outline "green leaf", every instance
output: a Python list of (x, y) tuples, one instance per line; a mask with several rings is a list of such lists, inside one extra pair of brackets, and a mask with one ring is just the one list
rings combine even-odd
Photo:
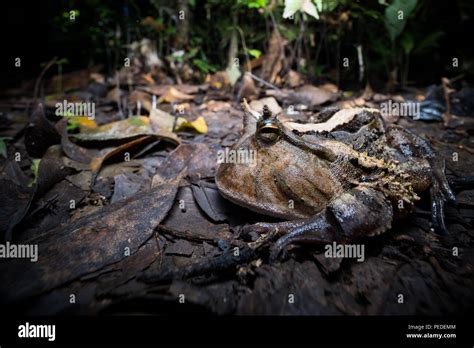
[(444, 34), (444, 32), (440, 31), (436, 31), (438, 32), (434, 32), (423, 38), (420, 43), (416, 45), (414, 52), (420, 52), (426, 49), (439, 46), (438, 45), (438, 41)]
[(294, 41), (298, 36), (299, 30), (300, 29), (295, 26), (290, 26), (278, 25), (279, 29), (284, 38), (290, 42)]
[(7, 149), (6, 145), (5, 140), (11, 139), (11, 137), (0, 137), (0, 155), (1, 155), (5, 158), (7, 158)]
[(39, 166), (41, 159), (33, 159), (31, 166), (32, 167), (30, 167), (33, 173), (33, 177), (32, 181), (28, 184), (28, 187), (31, 187), (36, 183), (38, 175)]
[(321, 7), (318, 6), (318, 1), (316, 1), (316, 4), (319, 12), (330, 12), (336, 9), (339, 4), (339, 0), (324, 0), (326, 1), (321, 1)]
[(251, 55), (253, 57), (258, 59), (261, 56), (262, 52), (260, 50), (256, 49), (248, 49), (247, 51), (249, 55)]
[(410, 54), (414, 47), (414, 40), (413, 35), (412, 35), (408, 33), (406, 34), (404, 34), (401, 38), (400, 43), (403, 49), (405, 54), (408, 55)]
[(201, 59), (193, 59), (192, 64), (196, 67), (202, 72), (205, 74), (207, 74), (210, 72), (215, 72), (217, 69), (214, 65), (210, 64), (205, 60)]
[(237, 3), (237, 4), (245, 6), (248, 8), (257, 8), (257, 9), (266, 7), (267, 1), (268, 0), (238, 0)]
[(255, 1), (251, 1), (247, 4), (248, 8), (264, 8), (266, 5), (266, 0), (257, 0)]
[(396, 38), (400, 35), (404, 28), (406, 24), (408, 18), (411, 13), (417, 4), (417, 0), (395, 0), (392, 4), (385, 9), (385, 25), (389, 35), (391, 41), (394, 42)]

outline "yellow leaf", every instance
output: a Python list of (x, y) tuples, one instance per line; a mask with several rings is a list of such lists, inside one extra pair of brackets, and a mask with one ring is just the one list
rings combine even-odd
[(70, 117), (68, 120), (71, 125), (75, 125), (79, 127), (81, 131), (89, 129), (93, 129), (98, 127), (95, 121), (86, 116), (81, 116), (79, 117)]
[(191, 122), (187, 121), (183, 122), (178, 129), (178, 130), (182, 130), (184, 128), (189, 128), (193, 129), (197, 132), (203, 134), (208, 132), (208, 127), (205, 120), (201, 115), (197, 119)]

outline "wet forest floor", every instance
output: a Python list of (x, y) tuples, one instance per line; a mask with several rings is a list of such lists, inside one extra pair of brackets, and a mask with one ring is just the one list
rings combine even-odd
[[(207, 87), (186, 85), (175, 87), (154, 86), (135, 90), (128, 97), (149, 113), (149, 121), (139, 117), (118, 117), (112, 91), (96, 103), (96, 122), (107, 126), (98, 133), (87, 132), (88, 122), (84, 119), (72, 126), (53, 113), (60, 98), (43, 101), (43, 109), (32, 98), (4, 99), (1, 103), (2, 117), (1, 136), (9, 139), (0, 177), (1, 197), (1, 225), (13, 243), (38, 245), (38, 260), (13, 259), (0, 261), (0, 305), (6, 310), (38, 315), (73, 314), (145, 314), (192, 313), (290, 315), (439, 315), (469, 313), (474, 307), (474, 190), (454, 186), (458, 205), (446, 207), (446, 223), (450, 234), (443, 236), (431, 232), (429, 196), (423, 196), (410, 217), (396, 222), (391, 230), (380, 236), (364, 239), (365, 260), (325, 258), (323, 246), (293, 246), (286, 259), (273, 263), (268, 261), (268, 250), (252, 249), (252, 244), (239, 236), (240, 229), (247, 224), (274, 220), (229, 203), (220, 195), (214, 181), (217, 151), (232, 144), (238, 139), (242, 124), (243, 111), (238, 102), (226, 92)], [(446, 173), (450, 179), (474, 175), (473, 118), (461, 116), (454, 127), (447, 128), (440, 122), (424, 122), (402, 117), (396, 122), (428, 140), (446, 163)], [(149, 124), (170, 122), (167, 115), (174, 114), (185, 118), (178, 132), (157, 131)], [(335, 105), (335, 101), (328, 100), (311, 109), (285, 115), (303, 122), (323, 107)], [(367, 97), (361, 102), (353, 97), (336, 103), (356, 101), (356, 106), (374, 106), (374, 100)], [(281, 106), (288, 106), (288, 101), (277, 97)], [(159, 96), (159, 112), (154, 106)], [(119, 126), (110, 126), (111, 122), (122, 122)], [(180, 104), (184, 112), (175, 113)]]

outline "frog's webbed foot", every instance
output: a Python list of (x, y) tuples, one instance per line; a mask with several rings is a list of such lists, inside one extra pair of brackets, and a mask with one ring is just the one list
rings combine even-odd
[(447, 179), (444, 172), (444, 162), (436, 156), (430, 161), (433, 172), (433, 176), (430, 189), (431, 209), (431, 215), (433, 228), (437, 233), (446, 234), (448, 233), (444, 220), (444, 206), (446, 202), (454, 204), (456, 202), (456, 198), (448, 183)]
[(439, 233), (444, 235), (448, 234), (444, 219), (444, 206), (446, 201), (448, 200), (445, 195), (443, 191), (440, 189), (438, 181), (435, 180), (430, 188), (431, 212), (431, 216), (432, 220), (433, 230)]
[(342, 243), (346, 243), (363, 236), (371, 236), (383, 233), (390, 228), (393, 217), (393, 210), (391, 204), (386, 199), (382, 193), (373, 189), (365, 187), (357, 187), (350, 191), (343, 194), (335, 199), (321, 212), (314, 217), (306, 220), (304, 224), (300, 224), (291, 230), (277, 241), (271, 249), (270, 260), (272, 261), (276, 260), (284, 248), (291, 244), (298, 243), (311, 243), (326, 244), (335, 241)]

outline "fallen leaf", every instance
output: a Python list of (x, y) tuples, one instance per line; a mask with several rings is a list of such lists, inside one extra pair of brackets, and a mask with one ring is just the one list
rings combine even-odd
[(164, 218), (173, 204), (182, 174), (175, 174), (174, 178), (167, 181), (162, 185), (154, 188), (149, 191), (140, 193), (127, 200), (118, 202), (105, 207), (87, 216), (80, 218), (73, 222), (50, 231), (42, 237), (42, 242), (38, 246), (39, 257), (37, 262), (33, 263), (18, 259), (13, 259), (0, 263), (0, 280), (3, 285), (9, 283), (8, 287), (0, 287), (0, 303), (5, 304), (10, 304), (16, 301), (45, 292), (116, 263), (127, 257), (126, 250), (132, 255), (153, 235), (155, 229)]
[(297, 72), (293, 70), (290, 70), (287, 75), (287, 76), (286, 80), (289, 87), (294, 88), (295, 88), (301, 85), (303, 80), (300, 74)]
[[(86, 88), (90, 80), (96, 77), (92, 74), (96, 73), (100, 70), (100, 66), (93, 66), (93, 67), (86, 69), (55, 76), (47, 83), (46, 87), (47, 93), (54, 92), (60, 92), (73, 90), (77, 90)], [(59, 91), (59, 87), (61, 87), (61, 91)]]
[(177, 128), (177, 131), (179, 131), (187, 129), (191, 129), (201, 134), (207, 133), (208, 131), (208, 127), (205, 120), (202, 116), (200, 116), (193, 121), (190, 121), (192, 122), (186, 121), (182, 122)]
[(192, 190), (188, 185), (179, 189), (175, 202), (167, 217), (160, 226), (164, 232), (169, 231), (174, 235), (182, 238), (186, 238), (196, 240), (212, 241), (217, 242), (221, 239), (229, 241), (232, 236), (229, 230), (229, 225), (222, 223), (216, 224), (209, 220), (206, 215), (197, 204), (194, 198)]
[(131, 109), (138, 109), (138, 104), (139, 102), (141, 106), (140, 106), (142, 110), (147, 110), (149, 113), (152, 108), (152, 104), (150, 95), (148, 93), (135, 90), (130, 95), (128, 99), (128, 103)]
[(224, 71), (219, 71), (213, 74), (209, 74), (206, 76), (205, 83), (209, 84), (212, 88), (217, 89), (221, 89), (230, 85), (230, 81), (228, 76), (226, 72)]
[(89, 164), (91, 160), (99, 154), (98, 150), (92, 149), (88, 149), (80, 146), (72, 142), (69, 138), (68, 132), (66, 127), (68, 120), (65, 119), (58, 122), (56, 126), (61, 135), (61, 145), (62, 149), (67, 156), (71, 159), (78, 162), (82, 163)]
[(92, 159), (90, 163), (90, 168), (92, 173), (91, 186), (93, 186), (101, 168), (104, 162), (112, 157), (122, 153), (126, 150), (130, 150), (136, 146), (145, 144), (153, 140), (153, 136), (143, 136), (123, 144), (112, 149), (108, 151), (104, 154), (99, 156)]
[(162, 85), (144, 86), (138, 87), (139, 90), (155, 95), (160, 96), (166, 94), (171, 87), (172, 87), (181, 92), (187, 94), (195, 94), (201, 91), (205, 91), (208, 87), (207, 85), (194, 85), (183, 84), (179, 85), (172, 86), (168, 85)]
[(169, 132), (173, 131), (173, 125), (175, 131), (180, 131), (188, 129), (192, 129), (199, 133), (207, 133), (208, 129), (205, 119), (201, 115), (193, 121), (187, 121), (185, 118), (172, 115), (159, 109), (153, 109), (150, 113), (150, 120), (152, 128), (158, 130), (165, 130)]
[(191, 256), (193, 253), (195, 248), (192, 244), (187, 241), (183, 239), (179, 239), (178, 241), (174, 243), (165, 250), (165, 254), (170, 255), (176, 255)]
[(70, 136), (81, 141), (100, 141), (117, 140), (134, 138), (139, 136), (150, 135), (157, 136), (167, 141), (177, 144), (180, 142), (178, 137), (164, 128), (158, 130), (151, 127), (151, 116), (150, 114), (150, 118), (145, 116), (135, 116), (122, 120), (109, 123), (95, 128), (85, 130), (82, 132)]
[(264, 98), (257, 100), (255, 100), (250, 103), (250, 108), (255, 111), (261, 114), (263, 113), (263, 105), (267, 105), (270, 110), (273, 114), (279, 114), (282, 112), (282, 108), (279, 105), (275, 98), (271, 97), (266, 97), (268, 98)]
[(196, 202), (199, 206), (206, 214), (210, 218), (215, 222), (223, 222), (228, 218), (227, 213), (229, 204), (219, 193), (217, 187), (213, 187), (209, 185), (205, 182), (199, 181), (198, 183), (191, 186), (194, 198)]
[(218, 112), (224, 110), (230, 109), (232, 107), (230, 103), (228, 102), (213, 100), (211, 100), (203, 104), (198, 108), (201, 109), (206, 109), (209, 111), (214, 112)]
[(338, 87), (334, 84), (330, 83), (326, 83), (318, 87), (328, 92), (333, 93), (335, 94), (339, 92), (339, 91)]
[(60, 136), (52, 124), (48, 120), (45, 115), (43, 105), (39, 104), (31, 116), (30, 122), (25, 131), (24, 141), (26, 149), (29, 155), (35, 158), (40, 158), (52, 144), (56, 144), (60, 142)]
[[(348, 109), (343, 109), (338, 111), (332, 116), (327, 121), (319, 123), (307, 123), (305, 124), (288, 121), (290, 122), (283, 122), (284, 126), (291, 130), (296, 130), (302, 132), (314, 131), (317, 132), (330, 132), (338, 126), (348, 123), (353, 120), (356, 115), (363, 111), (359, 108), (352, 108)], [(374, 109), (364, 109), (370, 112), (378, 112), (378, 110)]]
[(271, 90), (266, 90), (266, 95), (273, 96), (278, 99), (287, 103), (295, 105), (296, 104), (302, 104), (311, 107), (317, 106), (336, 99), (337, 98), (337, 94), (330, 92), (318, 87), (310, 85), (305, 85), (296, 90), (287, 89)]
[(186, 94), (180, 91), (173, 87), (169, 87), (165, 94), (161, 96), (158, 100), (158, 103), (170, 103), (187, 100), (191, 100), (194, 99), (194, 96)]
[(112, 204), (125, 199), (131, 197), (138, 192), (141, 187), (139, 183), (133, 181), (125, 174), (119, 174), (114, 177), (114, 192), (111, 201)]
[(310, 85), (304, 85), (295, 91), (290, 93), (292, 97), (296, 102), (310, 106), (315, 106), (320, 105), (326, 102), (334, 99), (335, 97), (334, 93), (326, 91), (327, 90)]
[(97, 127), (97, 123), (92, 119), (86, 116), (75, 116), (73, 117), (67, 117), (68, 122), (68, 126), (70, 126), (74, 128), (78, 128), (82, 131), (92, 129)]

